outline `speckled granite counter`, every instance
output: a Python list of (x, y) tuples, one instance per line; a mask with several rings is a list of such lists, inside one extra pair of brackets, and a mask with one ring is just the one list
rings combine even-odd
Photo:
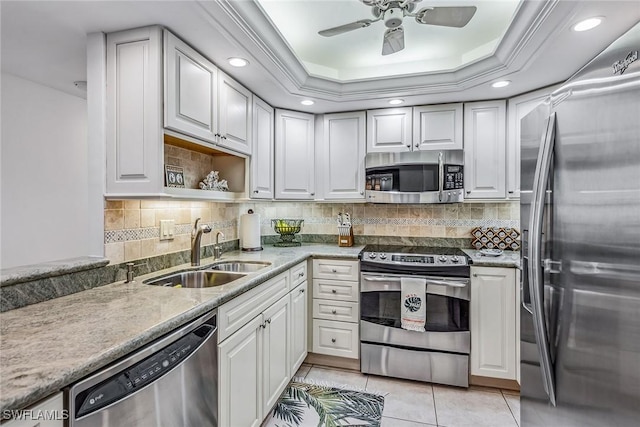
[(504, 251), (502, 255), (495, 257), (482, 255), (479, 250), (469, 249), (462, 249), (472, 260), (472, 265), (476, 266), (499, 267), (505, 267), (520, 268), (520, 258), (521, 256), (519, 251)]
[[(187, 264), (139, 277), (135, 283), (118, 282), (2, 313), (0, 317), (0, 410), (24, 408), (72, 383), (235, 297), (311, 256), (319, 256), (355, 259), (363, 246), (343, 248), (325, 244), (311, 244), (295, 248), (281, 248), (265, 247), (264, 251), (251, 253), (236, 251), (224, 254), (222, 260), (269, 261), (272, 265), (228, 284), (214, 288), (192, 289), (176, 289), (143, 285), (141, 281), (160, 274), (189, 267)], [(211, 259), (202, 259), (202, 265), (215, 262)]]
[(110, 260), (102, 257), (97, 257), (87, 256), (44, 263), (40, 264), (17, 267), (6, 269), (2, 269), (0, 273), (0, 286), (8, 286), (16, 283), (29, 281), (45, 277), (49, 277), (87, 270), (108, 265)]

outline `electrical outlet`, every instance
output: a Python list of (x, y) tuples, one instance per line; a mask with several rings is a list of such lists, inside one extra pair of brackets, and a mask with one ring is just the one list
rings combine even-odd
[(175, 229), (175, 220), (160, 220), (160, 240), (170, 240), (174, 239)]

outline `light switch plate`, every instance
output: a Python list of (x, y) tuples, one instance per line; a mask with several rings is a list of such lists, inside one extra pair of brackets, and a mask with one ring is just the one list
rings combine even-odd
[(160, 220), (160, 240), (170, 240), (174, 239), (175, 227), (175, 220)]

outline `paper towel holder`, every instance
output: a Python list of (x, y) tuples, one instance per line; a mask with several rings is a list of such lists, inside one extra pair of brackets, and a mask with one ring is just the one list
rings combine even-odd
[[(240, 249), (243, 251), (249, 252), (258, 251), (262, 251), (263, 249), (263, 247), (262, 246), (258, 246), (256, 247), (247, 248), (243, 247)], [(254, 213), (253, 209), (250, 209), (246, 212), (249, 214), (254, 214)], [(258, 224), (258, 235), (260, 239), (260, 229)], [(245, 243), (246, 242), (243, 242), (243, 246)], [(242, 225), (242, 220), (241, 223)], [(242, 231), (241, 234), (242, 236)]]

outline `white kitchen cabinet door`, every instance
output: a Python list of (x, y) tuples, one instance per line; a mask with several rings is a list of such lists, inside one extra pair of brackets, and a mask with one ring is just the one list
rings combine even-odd
[[(33, 418), (26, 417), (26, 419), (14, 420), (2, 423), (2, 427), (63, 427), (65, 423), (62, 418), (64, 414), (63, 393), (58, 393), (28, 408), (27, 411), (31, 411)], [(56, 415), (58, 419), (45, 419), (48, 417), (55, 418)]]
[(374, 110), (367, 111), (367, 153), (376, 152), (403, 152), (412, 150), (412, 110), (410, 106), (405, 108), (394, 108)]
[(253, 100), (252, 153), (251, 160), (251, 190), (250, 197), (258, 199), (272, 199), (274, 196), (274, 109), (263, 101), (254, 95)]
[(468, 103), (464, 104), (464, 152), (465, 160), (464, 167), (465, 199), (504, 199), (506, 195), (506, 158), (505, 151), (506, 141), (505, 137), (506, 129), (506, 104), (505, 100)]
[(314, 146), (314, 116), (310, 114), (286, 110), (276, 109), (275, 117), (275, 199), (314, 199), (315, 193)]
[(517, 347), (520, 343), (516, 339), (516, 312), (518, 307), (516, 301), (516, 280), (515, 269), (511, 268), (477, 267), (471, 267), (471, 292), (470, 315), (471, 351), (471, 375), (512, 380), (517, 380)]
[(290, 361), (291, 344), (289, 327), (291, 322), (290, 317), (290, 298), (288, 294), (263, 312), (262, 316), (264, 320), (262, 353), (261, 357), (263, 365), (263, 387), (262, 412), (263, 419), (276, 402), (282, 391), (290, 380), (290, 372), (291, 368)]
[(152, 194), (160, 194), (164, 189), (162, 129), (162, 30), (158, 27), (147, 27), (138, 29), (107, 34), (106, 151), (106, 191), (107, 195)]
[(291, 323), (290, 327), (291, 335), (291, 365), (290, 376), (293, 377), (307, 356), (307, 333), (308, 299), (308, 282), (305, 281), (299, 285), (290, 293), (291, 303)]
[(457, 103), (455, 104), (433, 105), (413, 107), (413, 150), (463, 150), (463, 103)]
[(323, 140), (318, 142), (322, 144), (320, 150), (321, 154), (316, 165), (323, 178), (323, 195), (324, 200), (339, 199), (364, 199), (364, 179), (365, 171), (364, 167), (365, 149), (365, 112), (352, 112), (346, 113), (328, 114), (324, 116), (323, 129)]
[(246, 426), (259, 427), (263, 419), (263, 409), (261, 405), (261, 394), (263, 362), (261, 357), (263, 315), (259, 315), (219, 345), (219, 426), (224, 427)]
[(212, 63), (166, 29), (164, 33), (165, 68), (165, 127), (216, 144), (217, 122), (217, 98), (218, 70)]
[(520, 196), (520, 159), (521, 137), (521, 119), (532, 111), (546, 99), (555, 88), (546, 88), (510, 99), (509, 98), (507, 112), (507, 142), (506, 146), (507, 186), (507, 198), (512, 199), (518, 199)]
[(230, 149), (240, 153), (251, 154), (252, 96), (251, 92), (227, 75), (220, 71), (218, 79), (218, 108), (219, 112), (218, 121), (219, 145)]

